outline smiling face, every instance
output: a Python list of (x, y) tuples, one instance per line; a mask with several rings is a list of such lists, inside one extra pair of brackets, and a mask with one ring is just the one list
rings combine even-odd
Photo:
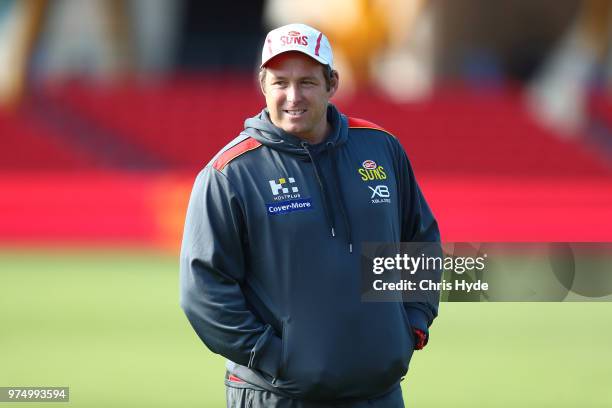
[(266, 74), (261, 84), (272, 123), (287, 132), (313, 144), (323, 141), (330, 129), (327, 119), (327, 108), (329, 100), (337, 90), (338, 82), (337, 72), (333, 71), (332, 78), (328, 89), (321, 64), (300, 52), (287, 52), (277, 56), (266, 64)]

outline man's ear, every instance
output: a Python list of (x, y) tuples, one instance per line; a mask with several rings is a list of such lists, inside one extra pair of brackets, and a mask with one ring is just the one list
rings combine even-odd
[(338, 90), (339, 84), (339, 76), (338, 71), (334, 70), (333, 69), (331, 73), (330, 88), (330, 93), (329, 98), (333, 97), (333, 96), (336, 92)]
[(258, 79), (259, 85), (263, 95), (265, 95), (266, 94), (265, 89), (265, 82), (267, 74), (265, 71), (265, 68), (263, 68), (260, 72), (258, 76)]

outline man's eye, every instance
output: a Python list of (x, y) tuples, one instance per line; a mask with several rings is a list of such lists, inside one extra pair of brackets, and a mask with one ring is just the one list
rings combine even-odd
[(285, 86), (286, 84), (286, 82), (282, 81), (277, 81), (273, 82), (273, 85), (276, 86)]

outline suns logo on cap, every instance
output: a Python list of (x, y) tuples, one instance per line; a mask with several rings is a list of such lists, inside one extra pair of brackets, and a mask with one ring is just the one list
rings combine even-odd
[(307, 36), (301, 34), (300, 32), (291, 30), (293, 31), (289, 31), (287, 36), (281, 36), (280, 41), (282, 46), (294, 45), (308, 46), (308, 41)]

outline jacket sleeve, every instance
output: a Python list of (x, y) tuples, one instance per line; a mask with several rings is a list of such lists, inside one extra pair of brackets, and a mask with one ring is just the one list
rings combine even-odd
[(271, 326), (261, 322), (249, 308), (241, 287), (245, 277), (244, 243), (246, 239), (242, 203), (239, 195), (224, 175), (209, 165), (196, 177), (187, 212), (180, 258), (180, 303), (190, 323), (197, 334), (210, 350), (236, 363), (262, 371), (273, 377), (277, 377), (280, 361), (281, 341)]
[[(399, 189), (401, 196), (401, 211), (402, 229), (401, 242), (432, 243), (428, 248), (429, 255), (442, 256), (442, 252), (440, 244), (440, 235), (438, 225), (418, 185), (409, 161), (404, 150), (400, 144), (399, 149), (399, 161), (400, 165), (399, 174)], [(408, 317), (413, 328), (419, 329), (428, 335), (428, 328), (438, 313), (439, 297), (439, 291), (429, 291), (424, 294), (424, 302), (404, 302)], [(431, 280), (440, 282), (442, 270), (435, 271), (427, 271), (428, 276)]]

